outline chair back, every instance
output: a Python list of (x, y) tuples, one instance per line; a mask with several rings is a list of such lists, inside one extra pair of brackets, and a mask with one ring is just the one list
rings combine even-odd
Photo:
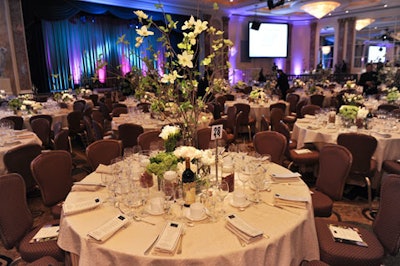
[(220, 105), (220, 109), (223, 113), (225, 109), (225, 107), (226, 97), (223, 95), (219, 95), (221, 96), (216, 97), (216, 102)]
[(95, 120), (92, 120), (92, 124), (94, 139), (96, 141), (104, 138), (104, 129), (101, 123)]
[(84, 100), (76, 100), (75, 102), (74, 100), (73, 107), (73, 111), (77, 111), (83, 113), (84, 110), (86, 105), (86, 101)]
[(275, 103), (270, 105), (270, 111), (271, 111), (276, 108), (281, 109), (284, 114), (286, 110), (286, 103), (281, 102), (277, 102)]
[(83, 114), (81, 112), (77, 111), (72, 111), (74, 112), (70, 112), (67, 116), (68, 126), (68, 128), (71, 134), (76, 134), (82, 132), (81, 122), (83, 118)]
[(325, 96), (320, 94), (314, 94), (310, 96), (310, 103), (314, 105), (316, 105), (320, 107), (324, 106), (323, 105), (323, 101), (324, 103)]
[[(229, 106), (227, 110), (227, 119), (228, 123), (227, 127), (233, 129), (233, 130), (235, 129), (236, 121), (236, 117), (237, 111), (235, 106)], [(235, 132), (233, 131), (232, 131), (233, 133)]]
[(141, 149), (142, 150), (152, 150), (156, 149), (161, 150), (164, 148), (164, 140), (160, 137), (159, 136), (161, 132), (160, 130), (150, 130), (152, 131), (147, 131), (140, 134), (137, 138), (137, 142)]
[(137, 140), (138, 136), (144, 132), (143, 126), (131, 123), (125, 123), (118, 126), (118, 139), (122, 141), (123, 149), (124, 149), (128, 147), (133, 147), (137, 145)]
[(289, 93), (291, 94), (287, 94), (286, 99), (286, 100), (289, 104), (289, 109), (290, 113), (296, 113), (296, 108), (298, 101), (299, 103), (300, 97), (299, 95), (294, 93)]
[(32, 123), (35, 119), (42, 118), (48, 120), (48, 121), (50, 125), (51, 126), (52, 126), (53, 120), (52, 116), (51, 115), (43, 114), (38, 114), (36, 115), (35, 115), (29, 118), (29, 123), (32, 124)]
[(248, 117), (250, 112), (250, 105), (245, 103), (237, 103), (233, 105), (236, 107), (236, 114), (237, 114), (241, 111), (242, 111), (244, 115)]
[(92, 143), (86, 148), (86, 153), (89, 164), (93, 171), (97, 168), (99, 164), (109, 165), (113, 159), (122, 156), (122, 145), (121, 141), (113, 139), (102, 139), (104, 140), (99, 140)]
[(262, 131), (264, 132), (259, 132), (254, 135), (253, 142), (254, 148), (257, 153), (262, 154), (271, 154), (271, 161), (278, 164), (282, 164), (287, 145), (287, 141), (285, 137), (281, 134), (277, 132), (273, 131)]
[(126, 107), (116, 107), (112, 109), (112, 117), (119, 117), (121, 113), (122, 114), (127, 114), (128, 112), (128, 108)]
[[(197, 130), (196, 134), (197, 144), (197, 148), (202, 150), (209, 149), (215, 147), (216, 140), (211, 140), (211, 127), (206, 127), (208, 128), (202, 128)], [(222, 139), (219, 141), (221, 141), (220, 146), (226, 146), (227, 142), (227, 134), (225, 130), (223, 130), (222, 135)]]
[(11, 173), (0, 176), (0, 236), (3, 244), (6, 249), (11, 249), (16, 246), (23, 237), (33, 226), (33, 219), (26, 200), (26, 192), (23, 178), (18, 173)]
[(71, 144), (69, 136), (69, 130), (65, 129), (62, 129), (55, 135), (54, 140), (54, 149), (57, 150), (62, 150), (72, 153), (71, 146)]
[(43, 202), (45, 206), (52, 206), (64, 200), (71, 190), (73, 182), (72, 179), (72, 159), (69, 152), (61, 150), (53, 150), (41, 154), (32, 161), (30, 166), (31, 168), (32, 174), (40, 189)]
[(10, 173), (17, 173), (22, 176), (25, 182), (26, 187), (26, 191), (29, 192), (33, 190), (36, 186), (36, 182), (33, 177), (31, 173), (30, 166), (31, 161), (38, 156), (41, 152), (41, 146), (37, 144), (27, 144), (22, 146), (16, 147), (7, 151), (4, 155), (3, 160), (9, 174)]
[(92, 94), (90, 95), (89, 96), (89, 97), (92, 101), (94, 106), (98, 106), (98, 102), (99, 96), (96, 94)]
[(320, 151), (319, 158), (319, 172), (318, 177), (316, 181), (316, 186), (317, 190), (322, 192), (327, 195), (333, 200), (341, 200), (347, 176), (348, 176), (352, 163), (352, 156), (349, 150), (343, 146), (337, 145), (325, 145)]
[(296, 106), (296, 117), (298, 118), (302, 118), (304, 117), (301, 112), (301, 111), (303, 107), (304, 106), (308, 104), (308, 100), (306, 99), (303, 99), (299, 100), (299, 101)]
[(117, 102), (112, 104), (113, 109), (117, 107), (121, 107), (128, 108), (127, 105), (122, 103)]
[(137, 105), (138, 109), (145, 113), (151, 112), (150, 111), (151, 104), (146, 102), (142, 103), (138, 103)]
[(209, 126), (218, 125), (223, 125), (223, 129), (228, 133), (233, 134), (234, 130), (234, 128), (232, 128), (231, 129), (230, 124), (227, 118), (221, 118), (217, 119), (213, 121), (209, 124)]
[(226, 101), (234, 101), (235, 100), (235, 96), (232, 94), (225, 94)]
[(47, 119), (43, 118), (37, 118), (33, 120), (32, 119), (31, 126), (32, 130), (39, 138), (42, 142), (42, 147), (47, 148), (50, 146), (51, 140), (51, 125)]
[(275, 127), (282, 119), (283, 121), (284, 115), (284, 110), (283, 112), (281, 108), (274, 108), (271, 110), (270, 119), (271, 124), (271, 128), (273, 131)]
[(264, 115), (262, 115), (260, 123), (260, 131), (268, 131), (270, 128), (270, 123)]
[(400, 213), (398, 210), (398, 204), (400, 201), (400, 175), (387, 175), (383, 180), (381, 188), (381, 196), (380, 200), (379, 209), (376, 217), (373, 224), (373, 230), (386, 252), (393, 256), (398, 254), (400, 247)]
[(56, 136), (62, 129), (63, 128), (62, 121), (57, 121), (59, 122), (55, 122), (53, 126), (53, 136)]
[(86, 140), (85, 139), (86, 143), (84, 144), (88, 145), (94, 141), (95, 139), (93, 127), (91, 117), (87, 116), (85, 116), (84, 115), (83, 120), (85, 126)]
[(306, 114), (309, 115), (314, 115), (321, 110), (321, 107), (317, 105), (311, 104), (310, 104), (303, 106), (301, 109), (301, 115), (303, 118)]
[(22, 117), (20, 116), (7, 116), (0, 119), (1, 122), (6, 121), (11, 121), (13, 124), (13, 129), (16, 130), (22, 130), (24, 121)]
[(337, 144), (344, 146), (351, 152), (353, 159), (352, 166), (350, 172), (354, 174), (369, 175), (371, 167), (371, 158), (374, 153), (377, 146), (377, 141), (375, 137), (369, 135), (358, 133), (340, 133), (337, 139)]
[(112, 118), (110, 114), (111, 110), (112, 109), (109, 109), (105, 103), (101, 101), (98, 102), (99, 106), (99, 110), (102, 114), (104, 119), (106, 119), (110, 121), (112, 120)]
[(399, 109), (400, 107), (398, 105), (394, 104), (382, 104), (378, 106), (378, 110), (382, 110), (387, 112), (391, 112), (396, 109)]

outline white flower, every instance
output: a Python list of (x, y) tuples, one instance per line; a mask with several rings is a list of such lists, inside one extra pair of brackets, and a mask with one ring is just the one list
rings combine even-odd
[(207, 26), (208, 22), (206, 21), (202, 22), (199, 18), (195, 23), (195, 27), (194, 32), (196, 35), (201, 34), (201, 32), (202, 32), (207, 29)]
[(178, 54), (178, 61), (180, 65), (184, 67), (186, 66), (190, 68), (193, 68), (193, 64), (192, 59), (193, 59), (193, 55), (188, 53), (189, 52), (185, 51), (181, 54)]
[(192, 160), (195, 159), (199, 159), (201, 158), (203, 153), (199, 150), (192, 146), (181, 146), (176, 149), (175, 148), (174, 155), (177, 156), (179, 158), (184, 158), (188, 157)]
[(370, 111), (363, 107), (361, 108), (359, 108), (357, 114), (357, 118), (365, 119), (367, 116), (369, 112)]
[(195, 24), (195, 20), (193, 16), (191, 16), (189, 20), (184, 22), (184, 26), (183, 24), (182, 29), (183, 30), (191, 29)]
[(162, 83), (169, 83), (174, 84), (175, 80), (178, 78), (182, 78), (182, 76), (178, 75), (177, 71), (175, 70), (170, 74), (164, 74), (161, 80)]
[(202, 157), (200, 159), (201, 163), (208, 166), (215, 164), (215, 155), (214, 155), (212, 150), (208, 149), (209, 150), (204, 150), (203, 153)]
[(141, 36), (146, 37), (152, 35), (154, 35), (154, 32), (148, 30), (147, 27), (148, 26), (143, 26), (139, 29), (136, 29), (137, 34)]
[(147, 13), (146, 15), (142, 10), (136, 10), (138, 11), (134, 11), (134, 14), (138, 16), (139, 19), (147, 19), (148, 17)]
[(180, 132), (180, 128), (176, 126), (173, 126), (167, 125), (165, 126), (164, 126), (159, 136), (160, 137), (164, 140), (168, 140), (169, 137), (175, 135), (179, 134)]

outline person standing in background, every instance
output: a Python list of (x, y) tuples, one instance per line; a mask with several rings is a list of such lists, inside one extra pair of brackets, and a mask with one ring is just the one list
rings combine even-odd
[(266, 77), (265, 77), (263, 72), (263, 68), (262, 67), (259, 73), (258, 80), (259, 83), (264, 83), (266, 81)]
[(288, 79), (287, 75), (284, 73), (282, 69), (278, 69), (277, 71), (278, 75), (276, 88), (280, 88), (279, 89), (282, 95), (282, 99), (285, 100), (286, 98), (287, 91), (289, 90), (289, 86)]
[(369, 62), (366, 66), (366, 72), (361, 74), (359, 81), (358, 80), (358, 85), (363, 86), (363, 93), (367, 95), (371, 95), (379, 93), (377, 87), (378, 83), (378, 73), (374, 71), (373, 70), (373, 65)]

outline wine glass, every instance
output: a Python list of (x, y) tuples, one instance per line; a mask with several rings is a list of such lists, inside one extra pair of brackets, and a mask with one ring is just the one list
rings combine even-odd
[(175, 192), (174, 187), (172, 183), (164, 180), (162, 180), (162, 185), (161, 183), (162, 188), (162, 192), (164, 193), (165, 202), (165, 206), (164, 206), (167, 218), (168, 217), (169, 217), (171, 213), (170, 214), (171, 200), (175, 199), (174, 198), (174, 194)]
[(175, 189), (175, 202), (179, 205), (180, 209), (179, 220), (183, 220), (184, 216), (183, 211), (183, 207), (185, 202), (184, 197), (184, 192), (182, 186), (178, 185)]
[(249, 173), (249, 169), (252, 166), (244, 164), (240, 166), (240, 172), (238, 176), (240, 181), (242, 182), (243, 188), (243, 193), (245, 193), (245, 190), (246, 184), (250, 178)]
[(260, 189), (263, 189), (265, 184), (265, 174), (262, 174), (264, 171), (260, 164), (258, 167), (254, 168), (254, 171), (252, 171), (251, 176), (251, 183), (253, 186), (255, 190), (254, 199), (252, 200), (256, 203), (259, 203), (260, 201)]
[(222, 180), (217, 184), (217, 194), (221, 203), (221, 212), (224, 213), (225, 213), (224, 207), (224, 201), (226, 197), (229, 193), (229, 185), (226, 181)]

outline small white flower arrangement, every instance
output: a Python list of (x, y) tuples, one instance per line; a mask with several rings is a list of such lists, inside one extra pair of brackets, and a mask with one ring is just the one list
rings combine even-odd
[(347, 105), (354, 105), (359, 106), (363, 104), (364, 103), (364, 99), (362, 95), (358, 94), (346, 93), (344, 93), (343, 98), (344, 103)]
[(388, 102), (394, 102), (398, 100), (400, 95), (400, 94), (397, 87), (392, 87), (387, 90), (387, 94), (386, 98)]
[(305, 86), (305, 84), (302, 80), (298, 79), (294, 79), (293, 82), (293, 86), (299, 88), (303, 88), (301, 87)]
[(356, 80), (348, 80), (347, 82), (346, 80), (345, 87), (347, 89), (356, 89)]
[(267, 95), (262, 88), (253, 88), (249, 95), (249, 99), (260, 102), (265, 102), (267, 98)]
[(368, 110), (364, 107), (360, 108), (359, 108), (357, 112), (357, 118), (361, 119), (365, 119), (367, 116), (369, 112), (369, 110)]
[(159, 135), (163, 140), (167, 140), (176, 136), (180, 134), (180, 128), (177, 126), (173, 126), (167, 125), (165, 126), (164, 126), (160, 134)]
[(181, 146), (177, 148), (173, 152), (175, 156), (179, 158), (185, 158), (189, 157), (191, 161), (195, 159), (199, 159), (202, 158), (203, 152), (200, 150), (199, 150), (192, 146)]

